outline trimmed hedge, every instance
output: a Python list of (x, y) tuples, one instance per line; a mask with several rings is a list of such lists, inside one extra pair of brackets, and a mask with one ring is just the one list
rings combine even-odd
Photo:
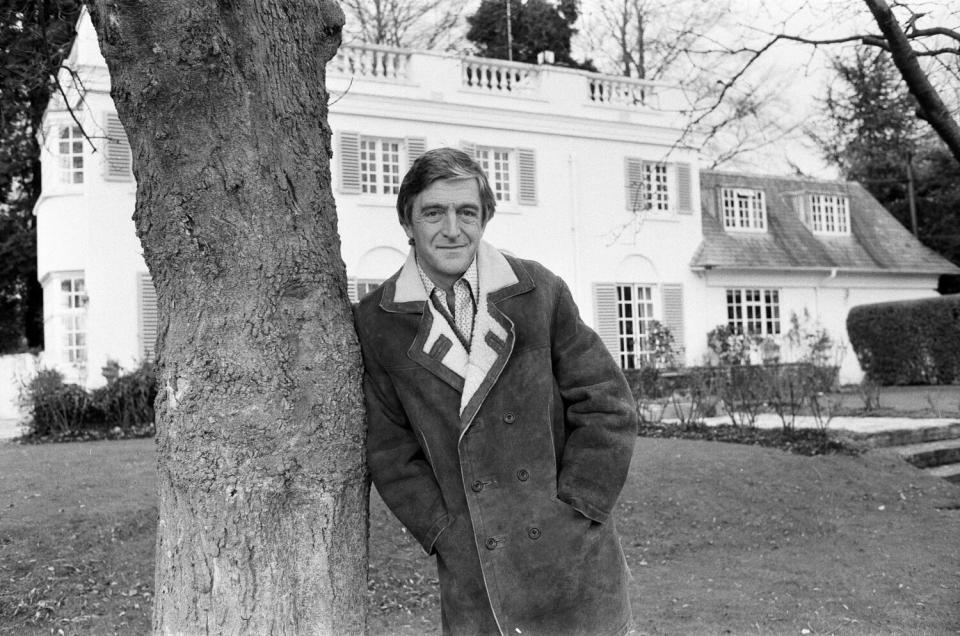
[(933, 384), (951, 384), (960, 380), (960, 294), (917, 300), (860, 305), (851, 309), (847, 319), (847, 328), (849, 340), (868, 379), (882, 385)]

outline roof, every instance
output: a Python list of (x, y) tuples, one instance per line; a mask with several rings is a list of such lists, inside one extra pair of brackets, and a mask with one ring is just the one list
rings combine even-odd
[[(703, 241), (693, 257), (691, 267), (698, 269), (840, 269), (891, 273), (960, 274), (960, 268), (924, 245), (858, 183), (783, 176), (754, 175), (713, 171), (700, 171)], [(815, 234), (805, 225), (793, 202), (795, 195), (807, 193), (844, 194), (848, 196), (851, 231), (849, 235), (834, 236)], [(724, 231), (718, 210), (719, 188), (724, 186), (762, 190), (766, 200), (767, 232)]]

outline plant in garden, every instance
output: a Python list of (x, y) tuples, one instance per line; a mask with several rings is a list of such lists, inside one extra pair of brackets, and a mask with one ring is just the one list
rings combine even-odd
[(827, 366), (834, 362), (837, 355), (837, 346), (833, 339), (828, 332), (817, 320), (813, 319), (808, 310), (804, 307), (802, 321), (796, 312), (791, 312), (790, 319), (791, 327), (785, 336), (792, 350), (799, 354), (795, 360), (802, 362), (808, 362), (816, 366)]
[(712, 329), (707, 335), (709, 348), (715, 354), (721, 365), (742, 365), (749, 364), (751, 349), (761, 346), (762, 338), (754, 336), (748, 336), (737, 331), (731, 326), (727, 324), (721, 324)]
[(42, 369), (28, 384), (25, 391), (25, 398), (30, 409), (29, 436), (37, 436), (56, 435), (83, 428), (89, 404), (89, 396), (83, 388), (75, 384), (64, 383), (62, 373), (53, 369)]
[(669, 328), (658, 321), (655, 320), (650, 322), (647, 337), (647, 350), (649, 351), (651, 362), (658, 368), (672, 368), (676, 366), (676, 360), (675, 339)]
[(785, 368), (769, 382), (770, 391), (769, 396), (769, 404), (781, 421), (784, 432), (792, 432), (795, 428), (795, 421), (807, 397), (807, 388), (808, 384), (806, 374), (794, 372), (789, 368)]
[(881, 385), (867, 373), (857, 386), (858, 392), (864, 404), (864, 409), (869, 412), (880, 408), (880, 399)]
[(144, 362), (138, 368), (127, 374), (122, 374), (118, 364), (108, 362), (102, 372), (107, 381), (106, 385), (91, 392), (91, 418), (101, 419), (104, 424), (127, 429), (140, 425), (152, 425), (154, 421), (154, 403), (157, 393), (155, 372), (152, 363)]
[(703, 418), (713, 416), (716, 412), (718, 398), (711, 393), (711, 375), (703, 369), (690, 369), (684, 376), (685, 382), (682, 390), (675, 390), (670, 393), (670, 402), (681, 425), (695, 424), (703, 422)]
[(770, 390), (771, 376), (769, 371), (762, 366), (752, 365), (730, 366), (719, 378), (715, 385), (717, 396), (722, 403), (733, 425), (740, 427), (744, 426), (753, 427), (758, 416), (765, 408)]

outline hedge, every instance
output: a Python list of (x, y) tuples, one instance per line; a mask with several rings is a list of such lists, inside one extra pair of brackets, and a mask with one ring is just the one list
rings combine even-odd
[(849, 340), (868, 379), (882, 385), (935, 384), (951, 384), (960, 380), (960, 294), (908, 301), (877, 303), (852, 307), (847, 318), (847, 328)]

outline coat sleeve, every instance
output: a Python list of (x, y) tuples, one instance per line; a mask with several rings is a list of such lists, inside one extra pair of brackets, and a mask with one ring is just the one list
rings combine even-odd
[(564, 405), (567, 436), (560, 463), (558, 477), (558, 497), (595, 522), (605, 522), (611, 513), (626, 479), (637, 434), (637, 415), (635, 402), (624, 375), (597, 334), (583, 323), (567, 286), (560, 280), (552, 326), (552, 365)]
[(386, 504), (429, 555), (433, 554), (439, 536), (452, 520), (448, 513), (438, 484), (421, 446), (406, 416), (389, 376), (372, 353), (364, 345), (363, 350), (364, 368), (364, 390), (368, 423), (367, 460), (374, 484)]

